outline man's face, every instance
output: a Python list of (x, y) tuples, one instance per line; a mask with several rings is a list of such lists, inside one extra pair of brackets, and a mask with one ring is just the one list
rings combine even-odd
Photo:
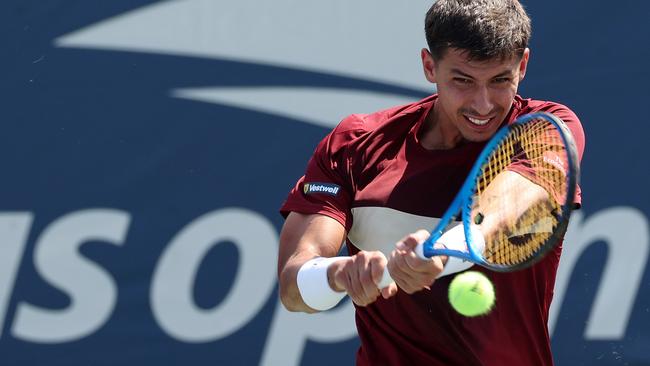
[(437, 119), (443, 129), (460, 133), (468, 141), (484, 141), (488, 139), (494, 134), (505, 118), (511, 107), (520, 82), (524, 77), (530, 50), (525, 50), (523, 57), (514, 56), (510, 58), (502, 60), (498, 58), (486, 61), (468, 61), (467, 56), (464, 52), (457, 49), (448, 49), (441, 59), (434, 61), (427, 50), (422, 50), (422, 56), (425, 73), (428, 80), (437, 84), (438, 96), (435, 106)]

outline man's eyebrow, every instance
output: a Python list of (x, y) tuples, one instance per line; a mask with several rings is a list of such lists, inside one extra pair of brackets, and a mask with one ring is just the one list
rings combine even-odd
[[(474, 79), (474, 77), (458, 69), (452, 67), (451, 72), (453, 73), (461, 75), (461, 76), (469, 78)], [(506, 70), (492, 77), (493, 78), (498, 78), (508, 76), (512, 76), (512, 71), (510, 70)]]
[(453, 73), (460, 74), (462, 76), (473, 79), (473, 76), (469, 75), (458, 69), (454, 68), (452, 68), (451, 71)]
[(493, 78), (498, 78), (508, 76), (512, 76), (512, 71), (508, 70), (506, 70), (494, 76)]

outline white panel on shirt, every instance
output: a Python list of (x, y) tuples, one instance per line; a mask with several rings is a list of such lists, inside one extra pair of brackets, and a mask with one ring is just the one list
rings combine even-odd
[(441, 218), (436, 218), (416, 215), (385, 207), (357, 207), (351, 209), (353, 216), (353, 225), (348, 234), (349, 241), (361, 250), (370, 251), (377, 250), (382, 251), (385, 255), (389, 255), (394, 248), (395, 244), (405, 236), (420, 229), (431, 231)]

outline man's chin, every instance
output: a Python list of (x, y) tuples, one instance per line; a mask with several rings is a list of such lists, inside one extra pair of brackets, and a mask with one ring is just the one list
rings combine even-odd
[(465, 133), (463, 133), (463, 137), (466, 141), (473, 142), (484, 142), (490, 140), (492, 136), (497, 132), (495, 131), (487, 131), (479, 133), (478, 133), (474, 131), (465, 131)]

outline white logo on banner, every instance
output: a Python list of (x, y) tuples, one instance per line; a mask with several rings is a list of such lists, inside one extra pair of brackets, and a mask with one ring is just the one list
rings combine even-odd
[[(275, 268), (278, 235), (270, 221), (256, 212), (237, 208), (224, 208), (206, 214), (190, 222), (170, 241), (156, 265), (151, 284), (150, 301), (155, 319), (168, 335), (182, 342), (193, 343), (210, 342), (227, 337), (249, 323), (268, 300), (275, 286)], [(18, 303), (15, 317), (9, 327), (12, 336), (23, 341), (39, 343), (64, 343), (90, 336), (108, 321), (116, 305), (117, 287), (111, 274), (98, 264), (87, 259), (79, 253), (79, 247), (89, 241), (121, 245), (126, 241), (132, 216), (127, 212), (111, 209), (88, 209), (70, 213), (50, 223), (36, 239), (34, 268), (46, 282), (69, 295), (72, 301), (65, 309), (54, 310), (38, 307), (25, 301)], [(551, 310), (550, 328), (554, 328), (576, 262), (584, 250), (596, 242), (603, 241), (610, 247), (595, 301), (592, 306), (584, 338), (594, 340), (619, 340), (623, 338), (648, 260), (650, 237), (647, 219), (640, 211), (627, 207), (613, 207), (584, 218), (580, 212), (575, 213), (568, 231), (557, 281), (555, 299)], [(348, 301), (334, 310), (314, 315), (288, 313), (278, 300), (262, 356), (261, 365), (298, 365), (307, 341), (335, 343), (356, 337), (352, 304)], [(224, 240), (232, 241), (239, 251), (241, 259), (233, 285), (225, 299), (211, 310), (200, 309), (194, 302), (192, 294), (196, 274), (204, 257), (211, 248)], [(0, 212), (0, 312), (0, 326), (6, 320), (8, 303), (13, 291), (17, 272), (22, 261), (34, 215), (28, 212)], [(626, 281), (619, 281), (619, 273), (625, 273)]]
[(414, 93), (426, 94), (436, 89), (424, 79), (420, 58), (420, 50), (426, 46), (423, 30), (423, 15), (430, 6), (429, 2), (352, 1), (338, 0), (323, 2), (298, 2), (287, 0), (264, 2), (245, 0), (233, 2), (206, 0), (178, 0), (158, 3), (114, 17), (58, 38), (55, 44), (60, 47), (140, 52), (235, 61), (329, 74), (398, 86), (412, 90), (411, 96), (398, 94), (365, 90), (302, 86), (296, 87), (216, 87), (186, 88), (170, 91), (174, 97), (233, 106), (281, 116), (330, 128), (337, 124), (344, 116), (353, 113), (366, 113), (419, 99)]

